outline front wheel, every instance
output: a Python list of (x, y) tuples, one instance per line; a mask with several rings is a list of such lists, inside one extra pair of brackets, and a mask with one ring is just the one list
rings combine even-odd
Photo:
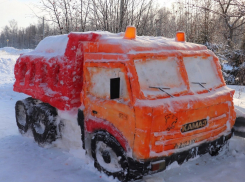
[(116, 139), (111, 135), (107, 132), (102, 131), (98, 131), (92, 139), (91, 146), (92, 151), (92, 155), (94, 159), (94, 165), (99, 171), (103, 171), (105, 173), (109, 176), (117, 177), (120, 181), (125, 181), (127, 177), (128, 171), (128, 164), (124, 149), (122, 147)]

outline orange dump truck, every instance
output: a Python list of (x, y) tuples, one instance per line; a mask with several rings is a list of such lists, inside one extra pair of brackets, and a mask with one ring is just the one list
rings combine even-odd
[[(59, 111), (68, 111), (73, 110), (77, 118), (77, 122), (81, 129), (82, 146), (87, 150), (87, 154), (93, 157), (95, 166), (99, 170), (122, 180), (135, 179), (150, 174), (164, 170), (167, 166), (176, 161), (180, 164), (191, 158), (208, 152), (212, 155), (217, 154), (219, 150), (232, 135), (232, 129), (236, 116), (234, 111), (233, 98), (234, 91), (226, 87), (222, 74), (218, 58), (204, 46), (185, 42), (185, 36), (183, 32), (178, 32), (173, 40), (161, 37), (152, 37), (136, 36), (136, 31), (134, 27), (128, 27), (125, 33), (114, 34), (107, 32), (88, 32), (48, 37), (41, 41), (34, 51), (20, 56), (15, 65), (15, 79), (14, 90), (32, 96), (16, 103), (16, 122), (21, 133), (25, 133), (29, 129), (33, 132), (34, 138), (39, 144), (50, 142), (62, 137), (62, 128), (66, 126), (62, 122), (62, 117), (58, 115)], [(58, 116), (61, 120), (57, 123)]]

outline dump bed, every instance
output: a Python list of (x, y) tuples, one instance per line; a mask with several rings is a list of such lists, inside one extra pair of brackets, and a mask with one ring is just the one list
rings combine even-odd
[(27, 54), (21, 55), (18, 59), (15, 66), (15, 76), (16, 80), (14, 84), (14, 91), (21, 92), (48, 103), (57, 108), (63, 110), (68, 110), (74, 107), (78, 107), (81, 105), (80, 98), (80, 93), (82, 89), (83, 81), (82, 77), (83, 65), (83, 51), (82, 47), (79, 43), (79, 41), (94, 41), (98, 35), (92, 33), (86, 34), (72, 34), (48, 37), (41, 41), (35, 50)]
[(176, 42), (175, 39), (169, 39), (161, 37), (138, 37), (133, 40), (126, 39), (123, 37), (124, 33), (115, 34), (100, 31), (98, 32), (72, 33), (68, 35), (53, 36), (45, 38), (44, 40), (40, 42), (35, 50), (29, 53), (21, 55), (17, 61), (15, 67), (15, 75), (16, 81), (14, 85), (14, 91), (21, 92), (48, 103), (57, 108), (63, 110), (68, 110), (81, 105), (80, 94), (82, 90), (83, 82), (83, 67), (84, 57), (90, 53), (98, 53), (98, 58), (100, 61), (107, 62), (109, 58), (105, 55), (118, 55), (123, 56), (125, 61), (128, 55), (144, 53), (156, 54), (160, 51), (186, 50), (191, 51), (207, 51), (205, 46), (184, 42)]

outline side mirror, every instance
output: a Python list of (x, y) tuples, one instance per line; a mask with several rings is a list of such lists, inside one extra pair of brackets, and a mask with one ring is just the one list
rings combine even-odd
[(116, 99), (120, 98), (120, 77), (116, 78), (111, 78), (110, 81), (110, 99)]

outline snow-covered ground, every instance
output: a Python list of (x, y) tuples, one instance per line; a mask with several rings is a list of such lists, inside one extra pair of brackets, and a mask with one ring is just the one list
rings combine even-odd
[(235, 106), (237, 117), (241, 116), (245, 117), (245, 86), (237, 86), (231, 85), (233, 86), (228, 86), (231, 88), (235, 90), (236, 90), (235, 94), (233, 98), (233, 99)]
[[(86, 158), (85, 154), (80, 145), (71, 147), (70, 151), (60, 145), (57, 147), (51, 146), (43, 148), (38, 146), (34, 141), (32, 137), (24, 137), (19, 134), (15, 121), (14, 107), (17, 100), (26, 98), (25, 94), (13, 92), (13, 87), (14, 77), (13, 72), (15, 62), (19, 54), (29, 51), (25, 50), (20, 51), (12, 48), (5, 48), (0, 50), (0, 127), (0, 182), (70, 182), (75, 182), (79, 181), (86, 182), (96, 181), (100, 182), (107, 181), (118, 181), (98, 172), (93, 166), (93, 162)], [(186, 163), (180, 166), (175, 163), (168, 167), (166, 171), (150, 176), (145, 177), (138, 181), (153, 182), (212, 182), (245, 182), (245, 139), (237, 137), (233, 137), (229, 143), (229, 147), (216, 157), (212, 157), (208, 154), (197, 158)], [(236, 110), (239, 115), (245, 114), (245, 87), (235, 86), (228, 86), (236, 90), (234, 101), (236, 106)]]

